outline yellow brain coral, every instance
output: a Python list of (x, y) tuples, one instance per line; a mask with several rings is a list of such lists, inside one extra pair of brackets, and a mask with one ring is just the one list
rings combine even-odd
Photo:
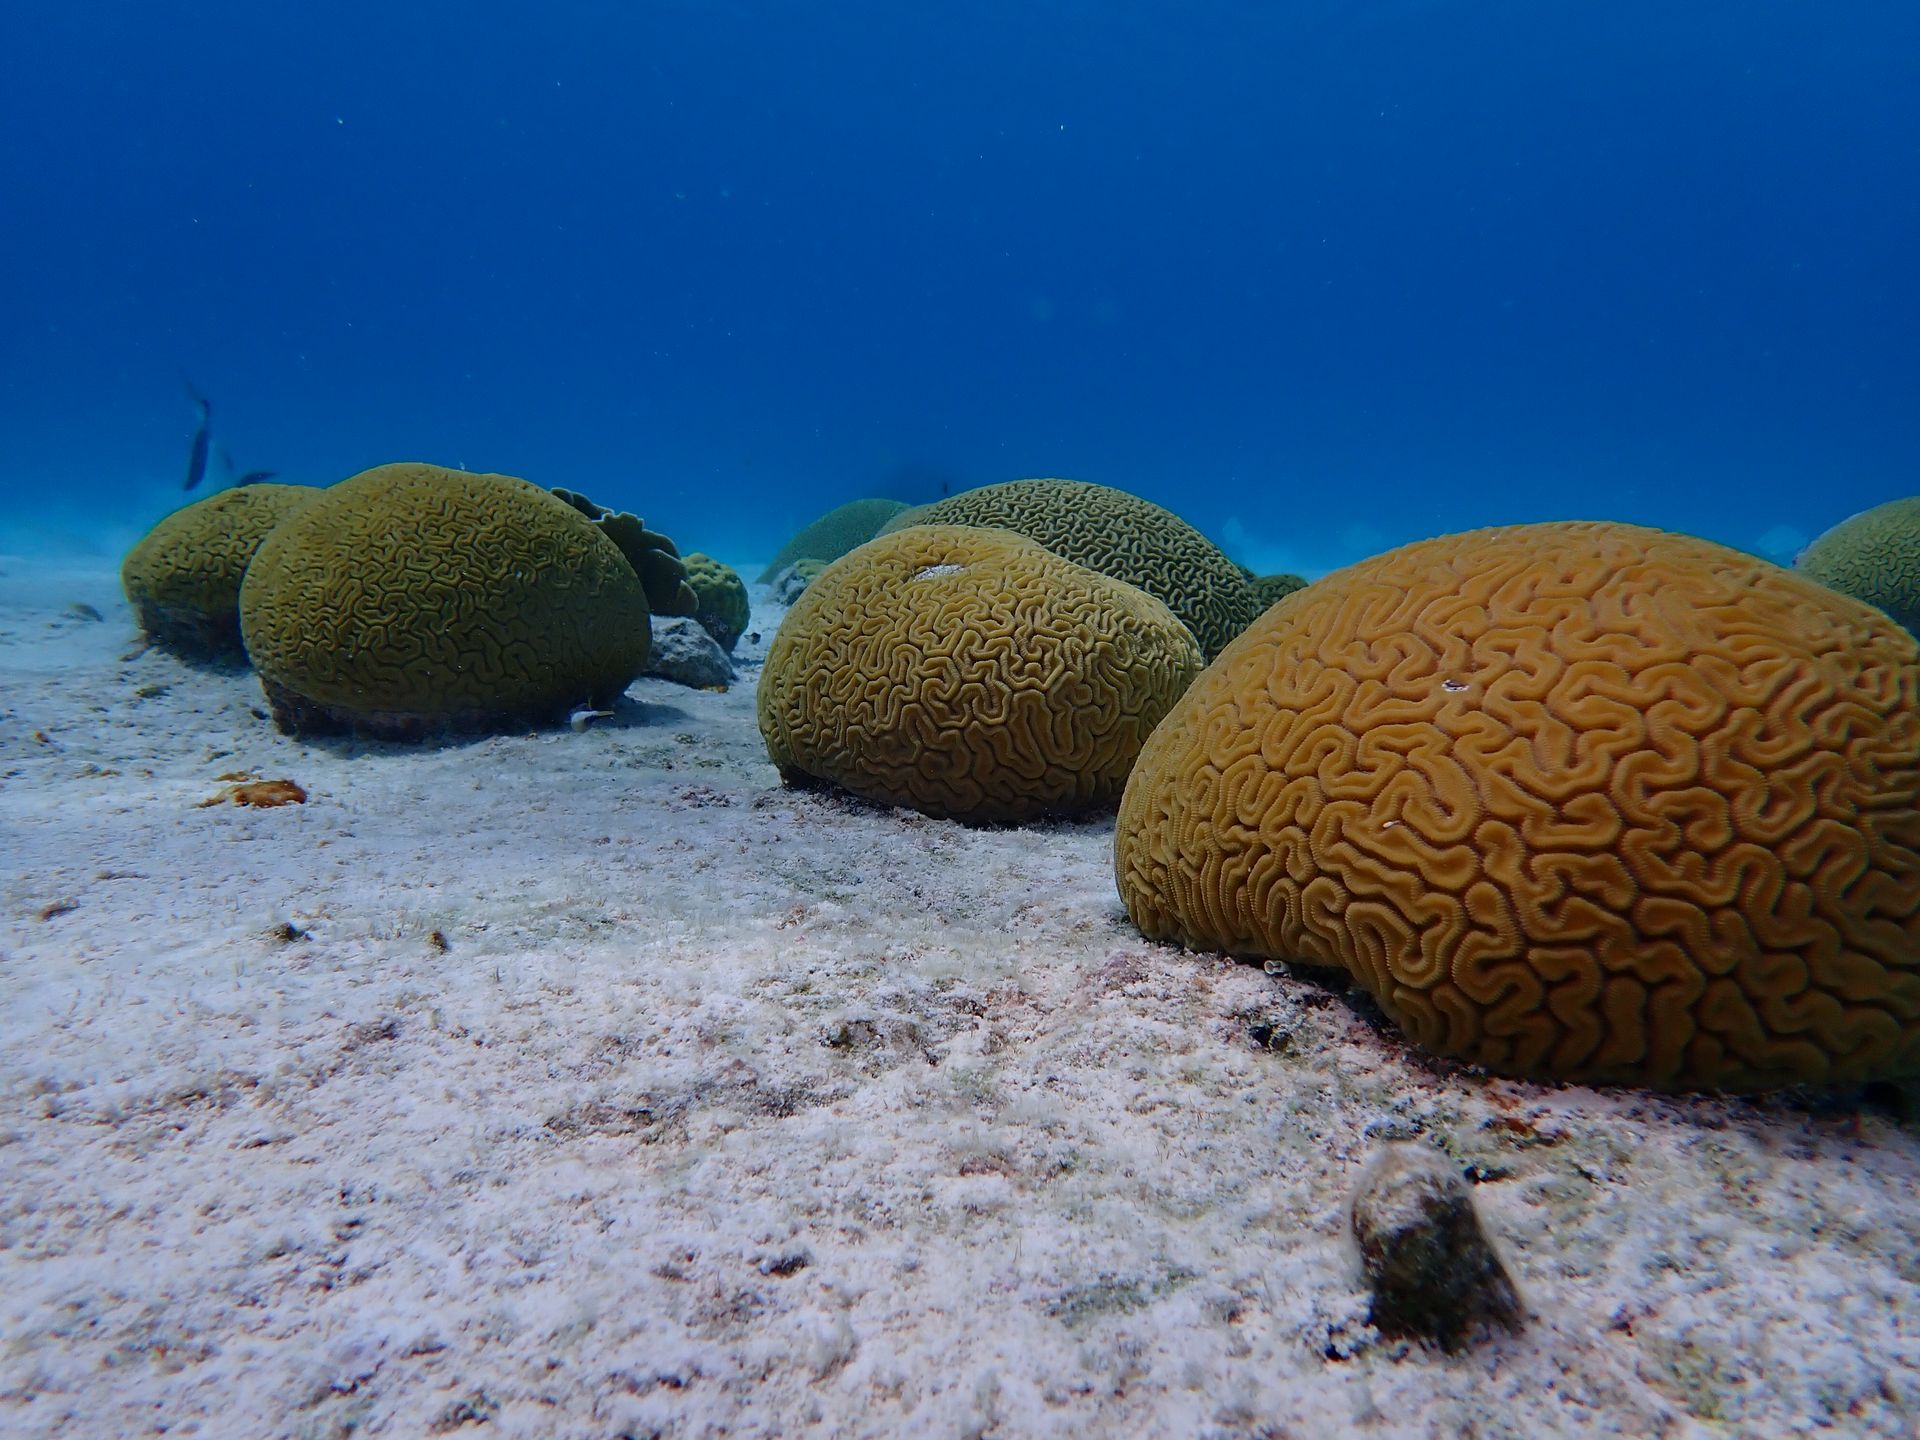
[(446, 730), (475, 730), (556, 719), (575, 705), (604, 704), (621, 694), (646, 663), (651, 638), (644, 584), (613, 539), (566, 501), (519, 478), (407, 463), (375, 467), (328, 489), (269, 534), (249, 567), (240, 594), (241, 630), (280, 727), (290, 732), (351, 731), (390, 738), (415, 738)]
[(1478, 532), (1411, 545), (1320, 581), (1270, 609), (1199, 679), (1146, 745), (1122, 803), (1114, 849), (1119, 890), (1144, 933), (1240, 954), (1346, 967), (1421, 1046), (1510, 1073), (1684, 1087), (1748, 1087), (1895, 1076), (1920, 1069), (1920, 649), (1886, 617), (1789, 572), (1699, 540), (1616, 524), (1558, 524)]
[(320, 492), (312, 486), (261, 483), (228, 488), (163, 517), (127, 555), (122, 566), (122, 584), (142, 629), (153, 642), (191, 658), (240, 658), (244, 654), (238, 616), (238, 598), (244, 573), (263, 539), (279, 523)]
[(996, 823), (1113, 805), (1143, 740), (1199, 670), (1202, 657), (1191, 635), (1164, 605), (1143, 592), (1080, 567), (1009, 531), (930, 525), (871, 541), (828, 567), (794, 604), (770, 648), (758, 692), (758, 716), (770, 756), (790, 783), (827, 782), (869, 799), (966, 821)]

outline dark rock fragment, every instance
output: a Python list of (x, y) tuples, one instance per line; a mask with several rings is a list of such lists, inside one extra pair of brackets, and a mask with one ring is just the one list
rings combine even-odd
[(1392, 1142), (1381, 1147), (1363, 1170), (1352, 1200), (1351, 1223), (1372, 1297), (1371, 1321), (1383, 1335), (1433, 1341), (1451, 1351), (1486, 1327), (1520, 1329), (1523, 1311), (1516, 1288), (1486, 1236), (1459, 1168), (1435, 1148), (1419, 1142)]

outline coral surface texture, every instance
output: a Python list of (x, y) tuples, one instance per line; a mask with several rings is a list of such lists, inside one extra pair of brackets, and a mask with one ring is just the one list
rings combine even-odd
[(521, 479), (407, 463), (379, 466), (332, 487), (268, 536), (247, 573), (240, 604), (242, 633), (280, 725), (289, 731), (349, 731), (410, 739), (444, 730), (476, 730), (558, 718), (570, 707), (616, 699), (647, 662), (650, 614), (641, 581), (613, 540), (566, 502)]
[(1230, 953), (1345, 967), (1418, 1044), (1507, 1073), (1689, 1087), (1755, 1088), (1799, 1081), (1850, 1081), (1912, 1073), (1920, 1059), (1920, 649), (1884, 615), (1785, 570), (1700, 540), (1617, 524), (1558, 524), (1474, 532), (1411, 545), (1338, 573), (1275, 605), (1198, 680), (1145, 747), (1122, 804), (1115, 845), (1119, 890), (1144, 933)]
[(903, 502), (889, 499), (869, 498), (846, 502), (812, 521), (787, 542), (760, 574), (758, 583), (768, 583), (785, 568), (801, 560), (833, 561), (875, 536), (884, 524), (907, 509)]
[(239, 658), (243, 652), (238, 616), (238, 598), (244, 572), (261, 542), (274, 527), (319, 492), (312, 486), (263, 483), (226, 489), (167, 515), (128, 553), (122, 567), (122, 586), (147, 638), (187, 658)]
[(1139, 590), (1090, 571), (1008, 531), (924, 525), (870, 542), (830, 566), (796, 601), (769, 651), (759, 691), (759, 718), (770, 756), (788, 781), (828, 782), (874, 801), (978, 823), (1002, 822), (1113, 805), (1146, 735), (1198, 672), (1201, 656), (1190, 634), (1161, 603)]
[(686, 577), (698, 600), (694, 617), (723, 650), (730, 653), (747, 626), (750, 615), (750, 599), (744, 582), (732, 568), (704, 553), (694, 552), (683, 558)]
[(1248, 582), (1248, 587), (1256, 612), (1262, 612), (1290, 594), (1305, 587), (1308, 582), (1300, 575), (1289, 573), (1281, 573), (1253, 577)]
[(1811, 543), (1795, 562), (1801, 571), (1836, 590), (1884, 610), (1913, 633), (1920, 634), (1920, 496), (1887, 502), (1842, 521)]
[(1195, 635), (1208, 658), (1218, 653), (1253, 618), (1256, 609), (1243, 572), (1210, 541), (1174, 513), (1128, 492), (1083, 481), (1047, 478), (1021, 480), (977, 488), (923, 507), (914, 516), (894, 518), (880, 533), (895, 533), (905, 517), (916, 524), (975, 525), (1009, 529), (1028, 537), (1067, 559), (1137, 587), (1162, 600)]

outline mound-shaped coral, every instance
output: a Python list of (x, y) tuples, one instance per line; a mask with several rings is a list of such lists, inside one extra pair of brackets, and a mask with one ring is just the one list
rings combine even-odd
[(1289, 572), (1253, 577), (1247, 582), (1256, 614), (1263, 612), (1281, 599), (1306, 586), (1307, 582), (1304, 577)]
[(977, 488), (924, 507), (914, 523), (990, 526), (1012, 530), (1081, 565), (1140, 588), (1164, 602), (1194, 633), (1207, 657), (1213, 656), (1251, 620), (1255, 612), (1241, 569), (1195, 529), (1166, 509), (1126, 492), (1093, 483), (1059, 479), (1028, 479)]
[(1920, 636), (1920, 496), (1891, 501), (1850, 517), (1822, 534), (1801, 553), (1796, 562), (1797, 569), (1835, 590), (1883, 610), (1912, 633)]
[(1118, 889), (1144, 933), (1232, 953), (1346, 967), (1421, 1046), (1509, 1073), (1678, 1087), (1756, 1088), (1799, 1081), (1852, 1081), (1910, 1073), (1920, 1066), (1920, 646), (1879, 613), (1782, 569), (1706, 542), (1618, 524), (1561, 524), (1476, 532), (1411, 545), (1320, 580), (1268, 610), (1195, 684), (1146, 745), (1121, 806), (1115, 852)]
[(296, 733), (351, 732), (399, 739), (555, 720), (575, 706), (603, 706), (619, 696), (647, 662), (650, 629), (647, 599), (639, 577), (612, 539), (568, 503), (521, 479), (410, 463), (379, 466), (333, 486), (276, 528), (258, 550), (240, 591), (242, 633), (281, 729)]
[(730, 653), (750, 619), (750, 601), (744, 582), (732, 568), (701, 552), (694, 552), (683, 558), (687, 579), (696, 596), (694, 617), (723, 650)]
[(1112, 805), (1144, 739), (1198, 670), (1201, 656), (1191, 636), (1164, 606), (1144, 593), (1073, 564), (1008, 531), (920, 526), (870, 542), (828, 567), (794, 604), (770, 647), (758, 693), (759, 721), (771, 757), (789, 783), (826, 782), (875, 801), (971, 822), (1000, 823)]
[(176, 511), (161, 520), (124, 558), (121, 575), (124, 590), (143, 631), (155, 643), (190, 659), (244, 659), (237, 600), (245, 570), (266, 534), (320, 491), (308, 486), (260, 483), (224, 490)]
[(782, 570), (803, 559), (831, 562), (874, 537), (884, 524), (907, 508), (903, 502), (888, 499), (868, 498), (844, 503), (816, 519), (792, 537), (760, 575), (758, 583), (770, 583)]

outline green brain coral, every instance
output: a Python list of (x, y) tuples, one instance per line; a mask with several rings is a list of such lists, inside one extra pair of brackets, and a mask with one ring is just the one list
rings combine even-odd
[(319, 492), (315, 487), (280, 484), (251, 484), (222, 491), (165, 516), (128, 554), (122, 565), (122, 584), (142, 629), (153, 642), (190, 659), (243, 658), (237, 601), (244, 573), (263, 539), (273, 528)]
[(290, 732), (352, 732), (398, 738), (552, 720), (574, 706), (610, 704), (645, 666), (650, 640), (649, 611), (643, 584), (614, 541), (571, 505), (523, 479), (407, 463), (379, 466), (333, 486), (278, 527), (259, 548), (240, 591), (241, 631), (281, 728)]
[(1920, 645), (1881, 613), (1776, 566), (1703, 541), (1625, 525), (1561, 523), (1476, 532), (1409, 545), (1322, 579), (1269, 608), (1195, 683), (1144, 747), (1120, 808), (1114, 848), (1118, 889), (1143, 933), (1207, 949), (1345, 968), (1419, 1045), (1509, 1074), (1693, 1088), (1867, 1081), (1920, 1070)]
[(1835, 590), (1881, 609), (1911, 632), (1920, 636), (1920, 496), (1887, 502), (1840, 522), (1811, 543), (1795, 562), (1797, 569)]
[(816, 519), (792, 537), (760, 575), (758, 583), (770, 583), (783, 569), (804, 558), (830, 563), (873, 537), (883, 524), (907, 508), (904, 503), (888, 499), (869, 498), (852, 501), (839, 506)]
[(1194, 633), (1208, 658), (1217, 654), (1255, 615), (1246, 580), (1237, 565), (1195, 529), (1168, 510), (1126, 492), (1093, 483), (1060, 479), (1029, 479), (981, 487), (923, 507), (913, 523), (987, 526), (1012, 530), (1081, 565), (1140, 588), (1164, 602)]
[(703, 553), (695, 552), (684, 557), (687, 580), (697, 597), (696, 620), (723, 649), (730, 653), (750, 619), (750, 602), (745, 584), (733, 569)]
[(1143, 740), (1201, 667), (1201, 655), (1191, 635), (1161, 603), (1139, 590), (1078, 566), (1009, 531), (931, 525), (876, 539), (834, 563), (798, 598), (771, 645), (758, 692), (758, 715), (769, 754), (789, 783), (826, 782), (878, 802), (971, 822), (1001, 823), (1113, 805)]
[(1263, 612), (1288, 595), (1306, 586), (1308, 582), (1301, 576), (1289, 573), (1271, 574), (1249, 578), (1248, 587), (1256, 613)]

